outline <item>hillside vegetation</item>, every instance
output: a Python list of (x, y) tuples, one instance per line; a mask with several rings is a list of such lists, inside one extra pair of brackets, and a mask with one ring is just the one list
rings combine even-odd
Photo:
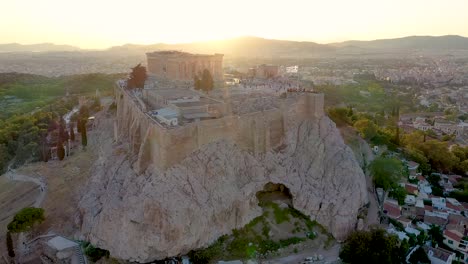
[(101, 95), (111, 94), (114, 80), (119, 79), (119, 75), (94, 74), (80, 75), (51, 78), (36, 75), (9, 73), (0, 75), (0, 117), (0, 174), (6, 170), (8, 166), (15, 167), (30, 161), (39, 160), (41, 147), (44, 143), (51, 126), (78, 105), (78, 96), (92, 97), (98, 89)]

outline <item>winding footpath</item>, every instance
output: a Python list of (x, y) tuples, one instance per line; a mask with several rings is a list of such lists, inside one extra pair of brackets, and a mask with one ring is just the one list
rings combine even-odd
[[(34, 183), (40, 187), (40, 193), (35, 202), (34, 203), (33, 207), (40, 208), (45, 198), (47, 191), (47, 185), (44, 178), (40, 176), (39, 177), (41, 178), (33, 177), (16, 173), (16, 171), (11, 169), (9, 169), (7, 173), (5, 175), (9, 179), (13, 181), (30, 182)], [(25, 237), (24, 233), (19, 233), (18, 238), (17, 249), (20, 253), (20, 255), (22, 255), (28, 251), (27, 247), (25, 244)]]
[(35, 204), (34, 202), (34, 207), (41, 207), (42, 202), (45, 198), (47, 191), (47, 185), (43, 177), (38, 178), (25, 175), (18, 174), (13, 170), (9, 170), (6, 174), (6, 175), (9, 179), (13, 181), (30, 182), (34, 183), (39, 186), (41, 191), (39, 196), (36, 199)]

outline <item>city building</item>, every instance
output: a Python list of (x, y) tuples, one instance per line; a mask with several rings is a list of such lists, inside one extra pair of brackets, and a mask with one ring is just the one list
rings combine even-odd
[(276, 65), (271, 65), (261, 64), (263, 65), (258, 65), (257, 67), (249, 69), (248, 74), (251, 77), (260, 78), (264, 79), (277, 77), (279, 73), (279, 67)]
[(455, 261), (455, 253), (449, 251), (441, 248), (436, 248), (428, 246), (423, 246), (423, 248), (432, 264), (451, 264), (454, 259)]

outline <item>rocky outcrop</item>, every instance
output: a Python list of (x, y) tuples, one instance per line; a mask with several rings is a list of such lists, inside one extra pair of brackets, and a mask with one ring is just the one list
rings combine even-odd
[(338, 239), (342, 239), (356, 226), (358, 209), (367, 202), (365, 178), (352, 152), (344, 143), (334, 124), (326, 116), (319, 119), (301, 121), (287, 129), (283, 147), (255, 156), (239, 148), (233, 141), (221, 140), (208, 144), (192, 153), (180, 163), (165, 171), (150, 167), (145, 173), (137, 175), (132, 167), (132, 158), (124, 152), (129, 146), (115, 146), (112, 155), (108, 152), (96, 162), (93, 176), (80, 203), (83, 238), (102, 248), (108, 249), (117, 258), (141, 262), (187, 253), (191, 249), (207, 246), (221, 235), (230, 233), (232, 229), (242, 227), (255, 217), (261, 214), (256, 195), (268, 182), (285, 184), (292, 194), (294, 207), (321, 223)]

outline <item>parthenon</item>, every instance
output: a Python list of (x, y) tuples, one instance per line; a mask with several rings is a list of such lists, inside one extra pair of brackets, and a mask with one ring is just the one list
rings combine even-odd
[(147, 54), (148, 70), (150, 74), (153, 74), (157, 77), (167, 78), (177, 80), (193, 80), (194, 76), (198, 75), (205, 69), (209, 70), (215, 80), (221, 80), (223, 76), (222, 66), (223, 60), (223, 54), (206, 55), (204, 54), (193, 54), (177, 51), (157, 51), (148, 53)]

